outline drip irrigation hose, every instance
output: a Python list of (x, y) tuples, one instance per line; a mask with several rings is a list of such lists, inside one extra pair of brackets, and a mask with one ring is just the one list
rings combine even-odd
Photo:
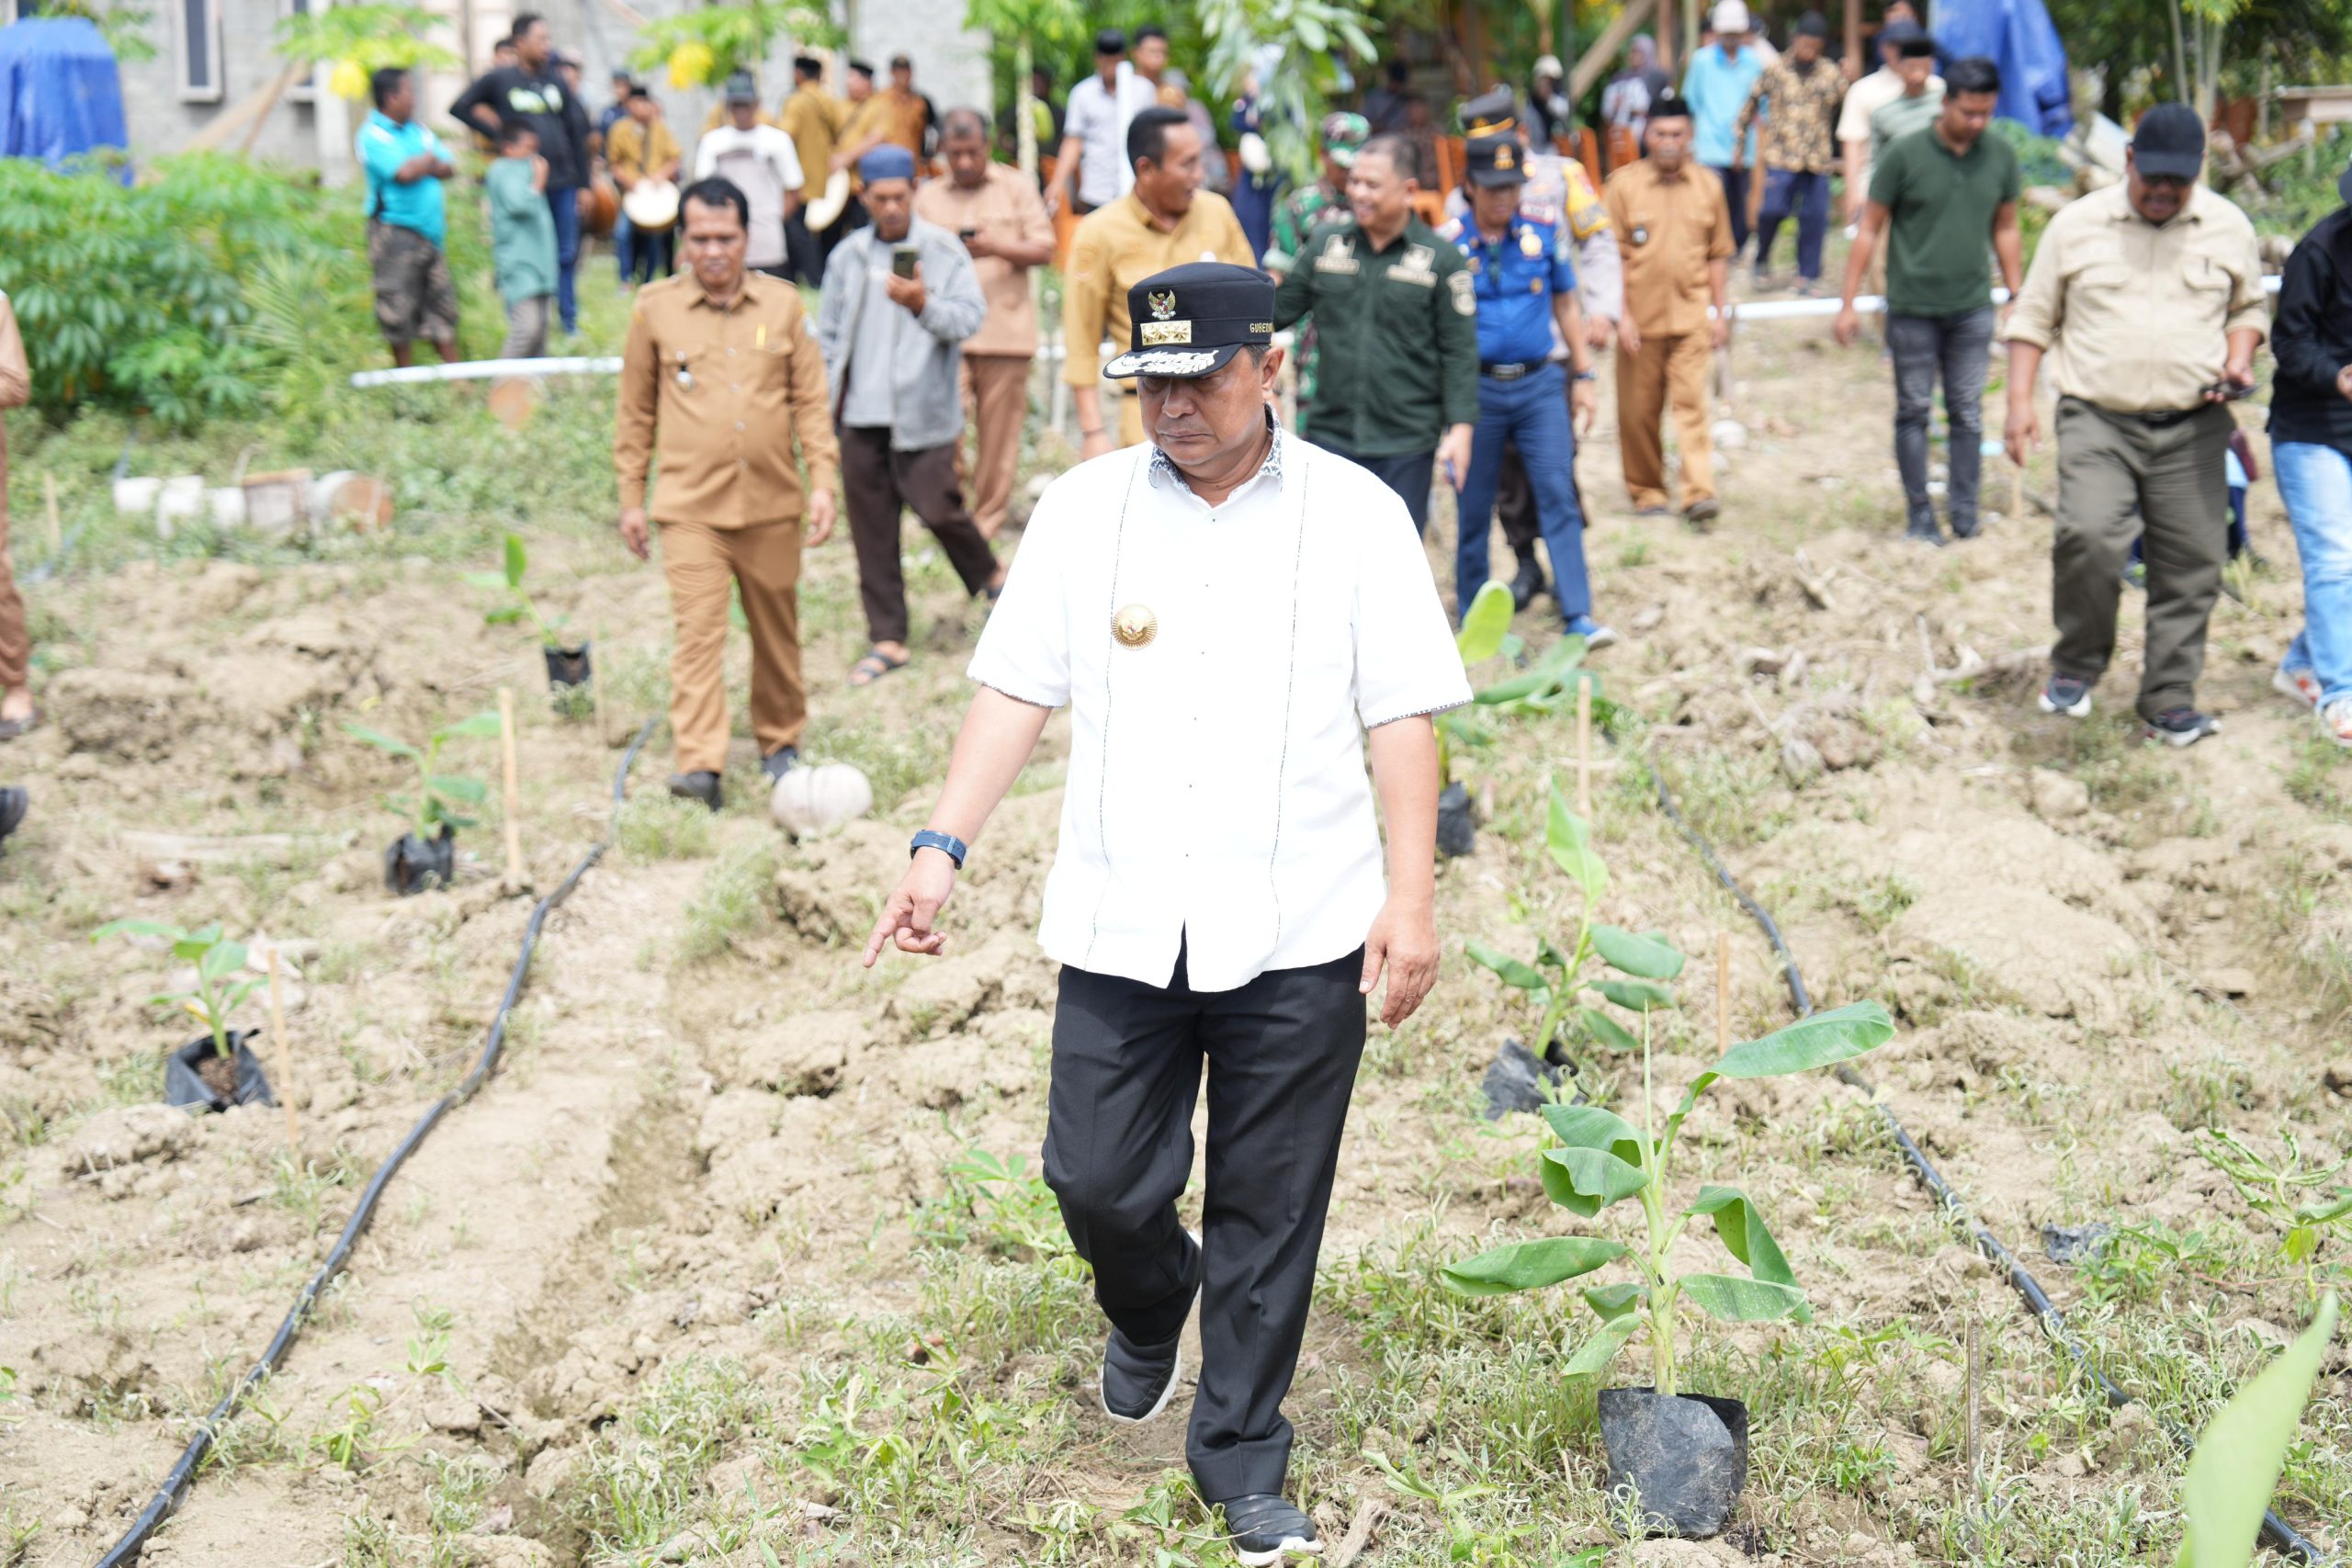
[[(2132, 1402), (2133, 1396), (2104, 1372), (2031, 1271), (1984, 1225), (1976, 1220), (1868, 1079), (1843, 1062), (1833, 1069), (1839, 1080), (1865, 1093), (1913, 1173), (1937, 1200), (1946, 1216), (2003, 1275), (2035, 1314), (2044, 1332), (2063, 1348), (2079, 1370), (2097, 1382), (2111, 1409)], [(1730, 873), (1710, 841), (1685, 818), (1667, 781), (1661, 759), (1652, 750), (1649, 768), (1661, 810), (1703, 861), (1715, 878), (1762, 931), (1779, 960), (1794, 1010), (1801, 1020), (1815, 1010), (1797, 960), (1772, 915)], [(2331, 1562), (2323, 1550), (2267, 1507), (2260, 1534), (2267, 1543), (2301, 1562), (2324, 1566)], [(2182, 1452), (2194, 1450), (2194, 1435), (2167, 1419), (2160, 1424)]]
[[(561, 905), (613, 841), (614, 827), (609, 818), (604, 833), (557, 887), (537, 901), (526, 925), (520, 950), (475, 1065), (459, 1085), (426, 1109), (371, 1178), (336, 1242), (307, 1282), (261, 1356), (209, 1411), (157, 1491), (120, 1539), (97, 1562), (96, 1568), (124, 1568), (137, 1561), (149, 1539), (184, 1497), (224, 1422), (249, 1393), (272, 1375), (312, 1312), (322, 1291), (342, 1269), (394, 1175), (447, 1111), (468, 1100), (495, 1069), (503, 1051), (510, 1013), (518, 999), (544, 923), (550, 911)], [(628, 777), (657, 720), (648, 717), (628, 747), (614, 774), (611, 795), (616, 814), (623, 802)]]

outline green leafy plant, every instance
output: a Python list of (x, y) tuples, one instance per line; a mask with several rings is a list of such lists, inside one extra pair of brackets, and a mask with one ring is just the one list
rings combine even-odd
[(114, 935), (158, 937), (169, 942), (172, 957), (194, 964), (197, 975), (193, 990), (163, 993), (150, 998), (151, 1005), (180, 1007), (206, 1026), (219, 1055), (232, 1055), (227, 1021), (239, 1005), (263, 983), (257, 978), (236, 978), (249, 959), (244, 943), (227, 940), (219, 921), (194, 931), (158, 921), (126, 918), (105, 924), (91, 934), (94, 942)]
[[(1667, 983), (1679, 976), (1686, 960), (1657, 933), (1641, 934), (1596, 920), (1595, 914), (1609, 880), (1606, 866), (1591, 844), (1589, 828), (1555, 786), (1551, 791), (1546, 829), (1546, 852), (1584, 894), (1583, 910), (1574, 939), (1564, 948), (1539, 934), (1532, 964), (1521, 961), (1478, 940), (1464, 944), (1468, 957), (1495, 973), (1506, 986), (1526, 993), (1541, 1017), (1530, 1048), (1539, 1053), (1548, 1048), (1571, 1010), (1577, 1013), (1586, 1034), (1612, 1050), (1629, 1052), (1642, 1048), (1642, 1042), (1611, 1015), (1581, 1000), (1588, 988), (1613, 1006), (1645, 1018), (1649, 1011), (1676, 1005)], [(1596, 959), (1618, 974), (1587, 983), (1585, 968)]]
[[(1553, 1202), (1587, 1220), (1623, 1199), (1638, 1200), (1645, 1225), (1635, 1247), (1592, 1235), (1556, 1236), (1504, 1245), (1442, 1270), (1445, 1284), (1464, 1295), (1490, 1295), (1541, 1288), (1582, 1276), (1621, 1258), (1631, 1260), (1635, 1280), (1582, 1292), (1601, 1325), (1564, 1368), (1568, 1376), (1601, 1374), (1635, 1335), (1647, 1328), (1656, 1393), (1668, 1396), (1679, 1392), (1675, 1312), (1684, 1298), (1720, 1323), (1811, 1322), (1810, 1305), (1754, 1201), (1736, 1188), (1703, 1184), (1689, 1205), (1677, 1209), (1666, 1193), (1677, 1136), (1701, 1095), (1717, 1081), (1785, 1076), (1850, 1059), (1893, 1038), (1894, 1024), (1879, 1003), (1864, 1002), (1810, 1016), (1766, 1036), (1735, 1045), (1688, 1087), (1676, 1109), (1659, 1123), (1651, 1082), (1651, 1056), (1645, 1025), (1641, 1125), (1595, 1105), (1550, 1105), (1543, 1112), (1558, 1142), (1542, 1155), (1542, 1183)], [(1711, 1222), (1723, 1247), (1747, 1273), (1677, 1273), (1668, 1258), (1685, 1228), (1697, 1219)]]
[[(2352, 1159), (2342, 1159), (2323, 1167), (2309, 1164), (2292, 1131), (2282, 1128), (2279, 1135), (2285, 1153), (2277, 1162), (2260, 1156), (2228, 1131), (2209, 1130), (2196, 1145), (2197, 1152), (2229, 1179), (2247, 1205), (2281, 1227), (2280, 1256), (2301, 1269), (2307, 1292), (2314, 1301), (2322, 1294), (2320, 1254), (2327, 1242), (2352, 1243), (2352, 1187), (2345, 1179)], [(2340, 1276), (2341, 1264), (2325, 1271)]]
[(439, 758), (443, 748), (453, 739), (492, 737), (501, 732), (498, 714), (486, 711), (433, 731), (422, 748), (349, 721), (342, 727), (349, 735), (412, 765), (414, 776), (412, 793), (384, 795), (384, 807), (407, 821), (418, 840), (429, 840), (440, 825), (454, 829), (474, 826), (476, 818), (460, 814), (460, 807), (479, 807), (487, 796), (487, 786), (481, 779), (440, 772)]
[(563, 647), (562, 630), (566, 619), (559, 615), (551, 620), (542, 613), (524, 584), (528, 564), (526, 544), (518, 534), (509, 531), (503, 536), (503, 564), (501, 571), (468, 573), (468, 581), (473, 585), (500, 592), (505, 601), (485, 614), (485, 622), (493, 625), (513, 625), (527, 620), (537, 632), (544, 647)]
[(1365, 29), (1368, 10), (1363, 0), (1204, 0), (1196, 9), (1202, 34), (1210, 41), (1205, 74), (1213, 102), (1231, 102), (1263, 49), (1276, 55), (1275, 67), (1257, 79), (1265, 138), (1274, 164), (1301, 185), (1317, 178), (1318, 156), (1310, 130), (1319, 122), (1349, 55), (1361, 63), (1372, 62), (1380, 54)]
[(2332, 1292), (2323, 1299), (2312, 1324), (2224, 1405), (2201, 1434), (2182, 1484), (2187, 1528), (2174, 1568), (2245, 1568), (2253, 1562), (2264, 1515), (2336, 1325), (2339, 1303)]
[(1012, 39), (1012, 92), (1017, 164), (1026, 176), (1036, 177), (1039, 150), (1036, 141), (1032, 73), (1039, 46), (1050, 48), (1074, 43), (1088, 28), (1088, 12), (1071, 0), (967, 0), (965, 27), (997, 39)]
[(421, 6), (379, 0), (350, 4), (339, 0), (332, 8), (319, 8), (287, 16), (276, 28), (272, 42), (284, 60), (300, 64), (334, 61), (341, 80), (334, 85), (340, 96), (356, 99), (367, 93), (367, 77), (377, 69), (392, 66), (443, 71), (461, 70), (465, 62), (454, 52), (431, 39), (429, 33), (443, 20)]
[(787, 36), (805, 48), (838, 47), (844, 35), (823, 6), (775, 0), (732, 0), (649, 20), (638, 30), (639, 45), (628, 56), (631, 66), (640, 71), (668, 66), (671, 85), (679, 88), (720, 82), (734, 72), (752, 69), (767, 57), (776, 38)]

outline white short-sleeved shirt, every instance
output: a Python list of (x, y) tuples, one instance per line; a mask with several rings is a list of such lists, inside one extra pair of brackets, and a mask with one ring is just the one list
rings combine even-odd
[[(1190, 986), (1206, 991), (1235, 989), (1264, 971), (1329, 963), (1361, 945), (1385, 896), (1383, 853), (1362, 744), (1366, 728), (1469, 703), (1472, 694), (1429, 565), (1401, 500), (1365, 469), (1279, 431), (1261, 473), (1215, 509), (1193, 493), (1158, 447), (1138, 445), (1069, 470), (1042, 496), (967, 672), (972, 679), (1024, 703), (1072, 709), (1071, 751), (1056, 861), (1046, 885), (1039, 941), (1050, 957), (1079, 968), (1166, 987), (1183, 943)], [(1113, 617), (1131, 606), (1149, 611), (1157, 633), (1140, 648), (1118, 640)]]
[(1091, 74), (1072, 86), (1065, 107), (1064, 136), (1080, 139), (1081, 152), (1076, 184), (1076, 197), (1091, 209), (1109, 205), (1132, 187), (1133, 172), (1125, 153), (1126, 133), (1135, 114), (1158, 104), (1157, 89), (1124, 61), (1117, 68), (1114, 88), (1105, 88), (1099, 75)]

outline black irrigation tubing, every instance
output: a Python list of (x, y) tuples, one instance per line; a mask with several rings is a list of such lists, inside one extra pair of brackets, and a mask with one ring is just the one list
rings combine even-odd
[[(374, 1174), (336, 1242), (302, 1289), (263, 1354), (209, 1411), (157, 1491), (123, 1536), (97, 1562), (95, 1568), (125, 1568), (138, 1560), (150, 1538), (184, 1497), (224, 1422), (245, 1397), (273, 1373), (312, 1312), (322, 1291), (342, 1269), (394, 1175), (447, 1112), (469, 1100), (496, 1067), (503, 1048), (509, 1016), (521, 993), (545, 919), (568, 897), (612, 843), (614, 829), (609, 818), (604, 834), (583, 855), (560, 885), (537, 903), (525, 928), (520, 950), (474, 1067), (458, 1087), (428, 1107)], [(657, 720), (648, 717), (630, 742), (615, 773), (611, 794), (616, 813), (624, 800), (628, 777)]]
[[(2131, 1404), (2133, 1396), (2103, 1372), (2039, 1281), (2018, 1257), (1973, 1214), (1870, 1083), (1849, 1063), (1835, 1067), (1836, 1077), (1866, 1095), (1912, 1171), (1938, 1200), (1947, 1217), (1987, 1259), (2002, 1269), (2007, 1281), (2035, 1314), (2045, 1333), (2064, 1348), (2078, 1369), (2098, 1382), (2110, 1408)], [(1661, 761), (1653, 749), (1648, 765), (1661, 810), (1692, 847), (1720, 884), (1761, 929), (1779, 959), (1794, 1010), (1801, 1019), (1815, 1010), (1798, 962), (1772, 915), (1732, 875), (1710, 841), (1683, 817), (1668, 784)], [(2324, 1566), (2332, 1562), (2322, 1549), (2267, 1507), (2261, 1532), (2265, 1542), (2301, 1562)], [(2193, 1450), (2195, 1436), (2169, 1420), (2162, 1421), (2166, 1433), (2184, 1452)]]

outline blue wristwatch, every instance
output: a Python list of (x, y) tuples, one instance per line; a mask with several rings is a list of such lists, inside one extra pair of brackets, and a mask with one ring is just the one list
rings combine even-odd
[(951, 834), (927, 829), (915, 833), (910, 842), (910, 856), (926, 847), (936, 849), (945, 853), (960, 872), (969, 849), (966, 842)]

